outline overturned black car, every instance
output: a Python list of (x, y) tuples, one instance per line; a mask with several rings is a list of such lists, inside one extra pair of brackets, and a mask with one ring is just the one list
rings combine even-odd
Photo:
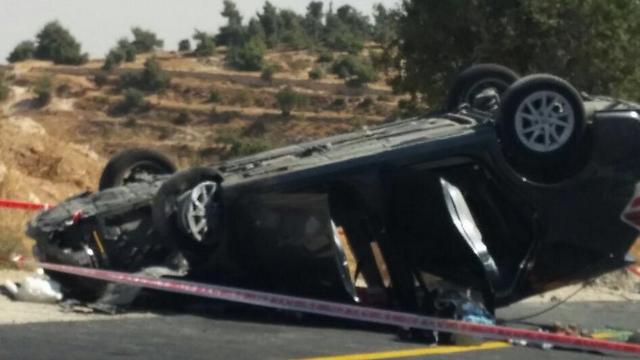
[[(103, 173), (99, 192), (78, 195), (38, 215), (30, 224), (27, 233), (37, 241), (35, 254), (42, 261), (133, 272), (152, 265), (167, 265), (183, 271), (189, 279), (326, 299), (433, 313), (438, 296), (447, 288), (471, 289), (490, 310), (557, 287), (590, 278), (623, 267), (633, 260), (626, 255), (639, 233), (621, 219), (640, 181), (640, 105), (578, 93), (569, 83), (547, 74), (522, 77), (497, 65), (477, 65), (461, 74), (453, 88), (447, 110), (439, 114), (413, 118), (213, 165), (177, 172), (169, 159), (152, 151), (136, 149), (122, 152), (111, 160)], [(97, 298), (105, 286), (96, 281), (53, 274), (75, 297)]]

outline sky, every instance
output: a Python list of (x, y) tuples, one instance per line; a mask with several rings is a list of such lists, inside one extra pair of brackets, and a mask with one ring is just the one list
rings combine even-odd
[[(5, 59), (18, 42), (24, 40), (33, 39), (45, 23), (52, 20), (59, 20), (81, 43), (84, 51), (89, 53), (92, 58), (103, 57), (119, 38), (130, 35), (130, 27), (139, 26), (156, 32), (165, 42), (165, 48), (171, 50), (177, 48), (178, 41), (191, 36), (195, 29), (214, 33), (224, 23), (221, 14), (223, 0), (0, 0), (0, 63), (6, 63)], [(382, 3), (389, 7), (397, 4), (400, 0), (333, 0), (334, 8), (348, 3), (369, 16), (375, 3)], [(245, 19), (249, 18), (262, 8), (265, 0), (235, 0)], [(303, 14), (309, 0), (270, 0), (276, 7), (291, 9)], [(325, 0), (327, 8), (330, 0)]]

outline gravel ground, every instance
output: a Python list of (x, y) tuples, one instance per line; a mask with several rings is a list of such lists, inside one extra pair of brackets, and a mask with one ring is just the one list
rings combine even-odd
[[(54, 322), (92, 321), (101, 320), (107, 320), (135, 318), (154, 317), (152, 313), (130, 313), (119, 315), (107, 315), (91, 313), (81, 313), (63, 312), (60, 306), (56, 304), (41, 304), (13, 301), (3, 294), (0, 294), (0, 325), (9, 324), (26, 324), (31, 323)], [(7, 281), (20, 281), (31, 274), (27, 272), (0, 270), (0, 286)]]

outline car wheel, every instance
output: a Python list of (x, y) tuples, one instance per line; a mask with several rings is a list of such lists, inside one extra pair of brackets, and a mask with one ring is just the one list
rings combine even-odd
[(524, 171), (526, 175), (543, 179), (562, 178), (575, 171), (583, 163), (585, 148), (586, 115), (584, 105), (580, 95), (574, 87), (562, 79), (551, 75), (542, 74), (525, 77), (513, 84), (504, 95), (501, 110), (496, 124), (505, 153), (518, 170)]
[(219, 198), (222, 179), (218, 172), (213, 169), (205, 167), (198, 167), (181, 172), (168, 179), (159, 189), (152, 206), (152, 216), (154, 228), (165, 244), (174, 252), (185, 250), (190, 251), (196, 251), (203, 247), (209, 247), (213, 245), (211, 240), (207, 233), (209, 227), (218, 228), (215, 223), (217, 218), (209, 217), (207, 211), (219, 211), (219, 209), (210, 207), (209, 201), (212, 197)]
[(498, 95), (502, 95), (509, 87), (521, 77), (518, 74), (509, 68), (495, 64), (479, 64), (470, 67), (459, 74), (455, 80), (448, 97), (447, 106), (447, 111), (455, 111), (463, 104), (474, 104), (474, 99), (482, 93), (488, 90), (494, 90)]
[(101, 176), (99, 183), (99, 189), (101, 190), (124, 185), (130, 183), (147, 179), (152, 175), (172, 174), (176, 171), (176, 167), (169, 158), (159, 152), (147, 149), (129, 149), (116, 154), (107, 164)]

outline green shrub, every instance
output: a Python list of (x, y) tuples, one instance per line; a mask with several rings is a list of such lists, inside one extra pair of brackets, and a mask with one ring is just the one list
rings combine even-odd
[(36, 46), (33, 41), (22, 41), (15, 47), (6, 60), (11, 63), (14, 63), (30, 59), (34, 57)]
[(216, 103), (220, 102), (222, 98), (220, 93), (216, 90), (210, 90), (208, 98), (208, 102), (211, 103)]
[(191, 43), (189, 39), (184, 39), (180, 41), (178, 45), (178, 51), (183, 52), (187, 52), (191, 51)]
[(185, 111), (181, 111), (176, 118), (174, 118), (172, 122), (176, 125), (185, 125), (191, 122), (192, 120), (191, 116)]
[(131, 62), (135, 61), (137, 53), (137, 50), (133, 43), (128, 40), (129, 39), (123, 38), (118, 41), (117, 45), (117, 49), (121, 52), (124, 58), (123, 60), (126, 62)]
[(261, 78), (263, 81), (271, 83), (273, 80), (274, 76), (277, 71), (277, 66), (273, 64), (268, 64), (264, 66), (261, 74)]
[(111, 50), (110, 50), (106, 57), (102, 67), (103, 72), (104, 71), (111, 71), (118, 66), (123, 62), (125, 57), (123, 52), (122, 52), (118, 49), (113, 49)]
[(164, 43), (163, 40), (159, 39), (156, 34), (150, 31), (142, 29), (138, 27), (135, 27), (131, 29), (134, 39), (131, 43), (135, 50), (138, 54), (150, 52), (158, 48), (162, 48)]
[(4, 101), (9, 98), (10, 93), (10, 89), (5, 83), (4, 79), (1, 79), (0, 77), (0, 102)]
[(334, 61), (334, 56), (332, 52), (330, 51), (324, 51), (319, 54), (317, 60), (315, 60), (319, 63), (330, 63)]
[(196, 40), (197, 44), (195, 49), (192, 55), (199, 57), (206, 57), (214, 55), (216, 49), (216, 45), (214, 37), (204, 32), (198, 31), (197, 30), (193, 36), (194, 40)]
[(250, 155), (269, 150), (275, 147), (273, 142), (262, 136), (245, 136), (236, 132), (227, 132), (217, 137), (216, 141), (228, 146), (228, 150), (224, 156), (225, 159)]
[(370, 97), (366, 97), (358, 104), (357, 108), (365, 110), (369, 110), (375, 105), (375, 101)]
[(289, 117), (294, 109), (301, 103), (302, 99), (301, 95), (297, 92), (291, 87), (287, 86), (276, 94), (276, 99), (279, 107), (284, 117)]
[(93, 81), (98, 88), (102, 87), (108, 84), (109, 78), (108, 74), (104, 72), (99, 72), (93, 76)]
[(79, 65), (88, 62), (88, 55), (81, 52), (81, 46), (70, 33), (69, 31), (61, 26), (59, 22), (55, 21), (46, 24), (42, 30), (37, 35), (37, 45), (34, 52), (34, 57), (41, 60), (50, 60), (57, 64)]
[(347, 107), (347, 102), (345, 98), (337, 98), (331, 103), (330, 107), (335, 110), (345, 110)]
[(318, 80), (324, 78), (325, 75), (323, 70), (320, 68), (315, 68), (308, 72), (308, 74), (309, 78), (313, 80)]
[(36, 96), (35, 101), (38, 106), (45, 106), (50, 103), (53, 96), (53, 89), (51, 78), (47, 76), (43, 76), (36, 81), (34, 85), (33, 90)]
[(266, 50), (266, 46), (263, 40), (257, 37), (255, 37), (240, 45), (230, 47), (227, 54), (227, 62), (232, 67), (242, 71), (260, 71), (263, 65), (263, 60)]
[(133, 88), (129, 88), (124, 91), (122, 101), (120, 105), (120, 109), (124, 112), (130, 112), (135, 110), (139, 110), (143, 109), (147, 106), (144, 94), (143, 92), (137, 89)]
[(340, 77), (340, 78), (345, 79), (345, 83), (350, 87), (361, 87), (370, 82), (376, 81), (378, 77), (376, 71), (370, 63), (358, 57), (352, 55), (348, 55), (335, 62), (332, 67), (332, 72)]
[(120, 76), (120, 88), (134, 88), (145, 91), (155, 92), (163, 90), (169, 87), (171, 79), (169, 74), (161, 69), (160, 64), (154, 56), (145, 61), (144, 68), (138, 71), (130, 71), (125, 73)]

